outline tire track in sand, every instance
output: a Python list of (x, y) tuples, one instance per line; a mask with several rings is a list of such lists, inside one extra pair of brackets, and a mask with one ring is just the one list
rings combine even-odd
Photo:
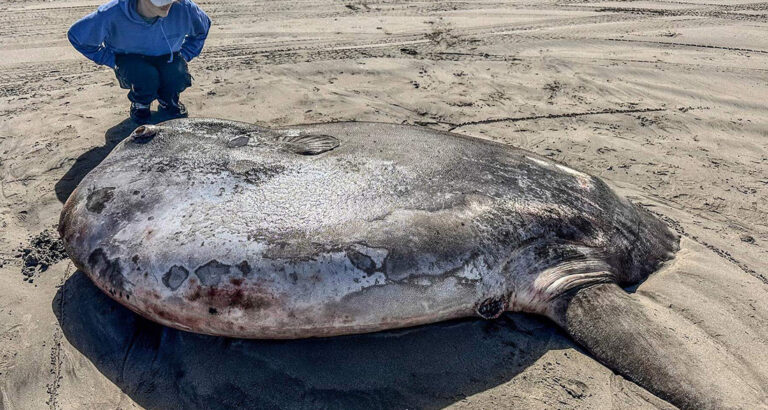
[(65, 299), (65, 289), (64, 285), (71, 273), (72, 267), (72, 263), (68, 262), (65, 272), (57, 286), (60, 290), (58, 294), (59, 299), (57, 303), (60, 316), (60, 320), (57, 324), (53, 336), (53, 344), (51, 348), (50, 359), (50, 373), (51, 381), (47, 385), (47, 391), (49, 398), (46, 403), (51, 410), (56, 410), (60, 408), (58, 402), (59, 390), (61, 386), (63, 361), (62, 358), (62, 349), (63, 331), (61, 327), (65, 319), (65, 313), (64, 309)]

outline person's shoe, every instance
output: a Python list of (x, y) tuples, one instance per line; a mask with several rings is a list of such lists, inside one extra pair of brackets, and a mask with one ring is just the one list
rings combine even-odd
[(168, 103), (162, 100), (158, 100), (159, 108), (158, 106), (158, 111), (171, 118), (183, 118), (188, 117), (188, 113), (185, 105), (180, 102), (172, 103)]
[(135, 122), (139, 124), (145, 124), (149, 122), (151, 117), (150, 106), (146, 104), (132, 102), (130, 110), (130, 118)]

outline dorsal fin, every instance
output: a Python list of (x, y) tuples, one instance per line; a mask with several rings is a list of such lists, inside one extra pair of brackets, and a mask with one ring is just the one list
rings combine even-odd
[(340, 142), (337, 138), (329, 135), (319, 134), (301, 134), (299, 135), (280, 135), (277, 139), (278, 141), (283, 143), (285, 148), (295, 153), (303, 155), (317, 155), (331, 150), (339, 146)]

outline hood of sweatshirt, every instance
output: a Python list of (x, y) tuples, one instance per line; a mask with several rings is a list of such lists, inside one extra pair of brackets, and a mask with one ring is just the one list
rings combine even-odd
[(155, 24), (146, 21), (137, 11), (137, 0), (119, 0), (119, 6), (123, 11), (127, 19), (133, 22), (149, 26)]
[[(138, 12), (137, 1), (139, 0), (119, 0), (121, 4), (120, 5), (127, 19), (135, 23), (136, 23), (148, 26), (152, 26), (159, 25), (160, 31), (165, 42), (168, 47), (168, 54), (171, 54), (170, 61), (174, 60), (172, 54), (175, 52), (174, 47), (169, 41), (163, 26), (163, 18), (159, 17), (153, 21), (148, 21)], [(170, 7), (173, 8), (174, 4)], [(168, 15), (170, 16), (170, 10)]]
[(210, 18), (191, 0), (176, 1), (171, 7), (168, 16), (147, 22), (137, 11), (137, 0), (112, 0), (77, 22), (69, 29), (68, 36), (74, 47), (95, 62), (113, 67), (115, 54), (127, 53), (151, 56), (166, 55), (181, 52), (185, 60), (189, 61), (200, 53), (210, 26)]

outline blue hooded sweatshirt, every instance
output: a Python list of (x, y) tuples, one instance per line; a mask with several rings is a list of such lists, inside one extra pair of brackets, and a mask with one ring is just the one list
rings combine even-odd
[(179, 52), (185, 60), (189, 61), (200, 54), (211, 24), (209, 17), (191, 0), (182, 0), (172, 5), (167, 16), (148, 23), (136, 10), (137, 0), (113, 0), (101, 6), (94, 12), (77, 21), (68, 31), (68, 38), (75, 49), (97, 64), (115, 67), (115, 54), (126, 53), (156, 56)]

